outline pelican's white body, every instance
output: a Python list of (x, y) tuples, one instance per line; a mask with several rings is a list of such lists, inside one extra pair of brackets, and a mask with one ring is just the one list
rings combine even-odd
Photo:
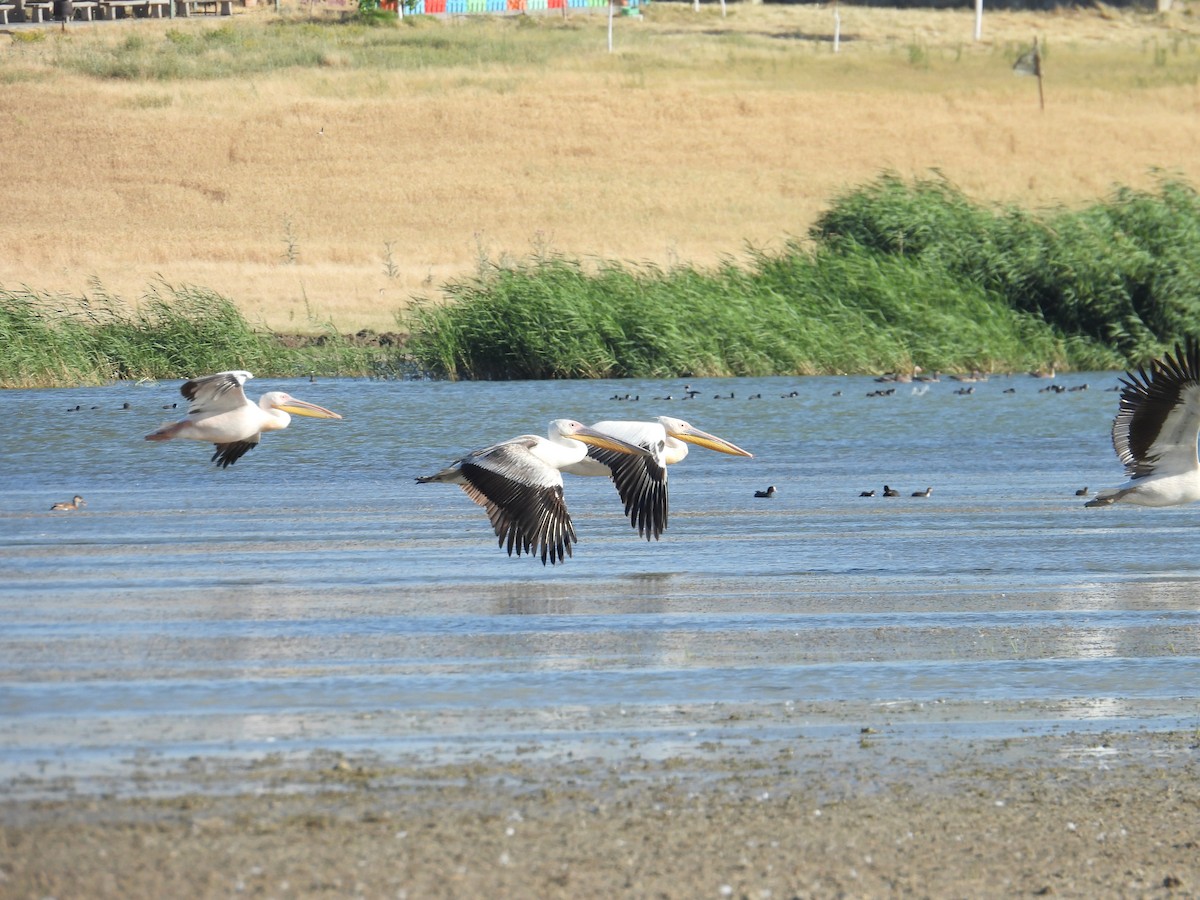
[[(658, 422), (624, 421), (601, 421), (592, 425), (594, 430), (647, 449), (660, 466), (680, 461), (688, 454), (687, 443), (669, 437), (665, 427)], [(582, 459), (565, 467), (563, 471), (580, 476), (611, 476), (611, 469), (600, 461), (587, 456), (586, 452)]]
[(556, 485), (561, 488), (563, 481), (561, 475), (587, 458), (587, 445), (572, 436), (590, 431), (576, 421), (559, 419), (552, 421), (546, 438), (531, 434), (519, 436), (471, 453), (435, 475), (421, 481), (461, 484), (469, 483), (462, 470), (463, 464), (479, 465), (511, 478), (518, 478), (522, 483), (541, 488)]
[(548, 437), (523, 435), (471, 453), (432, 476), (417, 478), (418, 483), (447, 483), (459, 485), (472, 501), (485, 509), (502, 548), (507, 543), (509, 555), (540, 554), (543, 564), (560, 562), (572, 554), (571, 545), (578, 540), (564, 500), (562, 471), (586, 458), (587, 443), (621, 454), (646, 455), (646, 451), (606, 434), (602, 434), (574, 420), (558, 419), (550, 423)]
[(1119, 502), (1150, 507), (1164, 507), (1188, 504), (1200, 500), (1200, 468), (1182, 473), (1155, 475), (1130, 480), (1113, 488), (1098, 491), (1092, 503), (1098, 505), (1114, 502)]
[(284, 392), (275, 391), (264, 394), (256, 404), (246, 398), (244, 403), (233, 409), (219, 409), (191, 415), (179, 422), (174, 438), (190, 439), (214, 444), (245, 440), (262, 433), (285, 429), (291, 423), (291, 415), (277, 406), (292, 398)]
[(223, 467), (229, 466), (258, 443), (262, 433), (286, 429), (291, 421), (291, 413), (319, 418), (341, 419), (339, 415), (319, 406), (295, 398), (283, 391), (266, 392), (256, 404), (245, 396), (243, 384), (254, 375), (246, 371), (236, 370), (190, 380), (181, 387), (180, 392), (189, 402), (188, 413), (183, 419), (163, 426), (145, 437), (148, 441), (165, 441), (175, 439), (195, 440), (214, 444), (217, 448), (211, 460)]
[(1150, 507), (1164, 507), (1188, 504), (1200, 500), (1200, 459), (1197, 454), (1197, 437), (1200, 432), (1200, 348), (1193, 340), (1186, 349), (1179, 348), (1152, 363), (1148, 373), (1144, 368), (1127, 374), (1112, 432), (1113, 445), (1119, 459), (1125, 466), (1129, 479), (1116, 487), (1100, 490), (1086, 507), (1108, 506), (1118, 502)]

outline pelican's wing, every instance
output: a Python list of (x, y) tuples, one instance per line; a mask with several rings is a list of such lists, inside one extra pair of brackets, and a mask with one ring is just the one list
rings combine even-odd
[(607, 467), (632, 524), (646, 540), (658, 539), (667, 526), (668, 514), (668, 482), (666, 465), (662, 462), (662, 446), (660, 442), (653, 446), (640, 444), (655, 453), (654, 458), (617, 452), (588, 445), (588, 456)]
[(210, 460), (222, 468), (227, 468), (241, 458), (244, 454), (258, 446), (260, 438), (260, 434), (255, 434), (249, 438), (245, 440), (221, 444), (215, 444), (215, 451)]
[(560, 562), (572, 554), (571, 544), (578, 540), (564, 499), (562, 475), (558, 470), (540, 461), (530, 452), (540, 439), (528, 435), (471, 454), (460, 461), (459, 468), (464, 482), (461, 487), (473, 501), (486, 509), (501, 548), (507, 545), (508, 553), (540, 555), (543, 564)]
[(596, 430), (649, 450), (653, 457), (628, 455), (589, 446), (587, 450), (588, 456), (607, 467), (633, 527), (649, 541), (652, 537), (657, 540), (667, 526), (668, 514), (668, 489), (665, 450), (666, 431), (659, 423), (620, 420), (597, 422), (592, 427)]
[(1183, 473), (1197, 469), (1197, 434), (1200, 429), (1200, 345), (1190, 340), (1186, 350), (1177, 346), (1174, 357), (1168, 353), (1164, 358), (1153, 362), (1148, 373), (1144, 367), (1122, 379), (1123, 388), (1118, 411), (1112, 430), (1113, 446), (1129, 477), (1137, 478), (1159, 473)]
[(187, 381), (180, 388), (181, 395), (189, 401), (189, 415), (216, 414), (234, 410), (246, 405), (248, 401), (243, 389), (244, 382), (253, 377), (251, 373), (244, 371), (228, 371)]

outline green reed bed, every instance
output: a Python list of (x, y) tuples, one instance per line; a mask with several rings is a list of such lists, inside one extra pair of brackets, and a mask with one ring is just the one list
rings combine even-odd
[(794, 246), (786, 254), (759, 257), (751, 271), (730, 265), (713, 274), (685, 268), (668, 271), (607, 266), (591, 275), (580, 262), (545, 260), (499, 271), (487, 277), (449, 286), (450, 304), (418, 308), (408, 323), (413, 333), (407, 348), (421, 367), (447, 377), (483, 379), (520, 378), (723, 376), (875, 371), (919, 366), (943, 370), (1032, 366), (1065, 355), (1065, 347), (1048, 326), (986, 297), (983, 289), (963, 286), (944, 273), (928, 272), (885, 257), (807, 254)]
[(0, 290), (0, 386), (13, 387), (103, 383), (146, 378), (178, 378), (232, 369), (246, 369), (263, 376), (290, 377), (304, 374), (385, 376), (399, 373), (402, 363), (395, 355), (377, 347), (358, 346), (333, 332), (292, 347), (271, 333), (251, 328), (230, 300), (205, 288), (164, 286), (151, 288), (135, 308), (98, 288), (88, 295), (77, 297), (42, 294), (29, 289)]
[(977, 285), (1009, 307), (1042, 319), (1063, 336), (1075, 337), (1076, 366), (1139, 364), (1162, 352), (1165, 346), (1187, 337), (1200, 337), (1200, 197), (1188, 184), (1165, 178), (1154, 193), (1119, 187), (1109, 199), (1080, 210), (1054, 210), (1039, 214), (1013, 207), (995, 208), (971, 203), (953, 186), (942, 180), (904, 181), (895, 175), (886, 175), (837, 199), (810, 232), (818, 245), (843, 255), (866, 255), (904, 261), (918, 268), (946, 273), (962, 284)]
[(753, 252), (747, 264), (728, 263), (711, 272), (683, 266), (669, 270), (548, 257), (493, 268), (445, 287), (443, 303), (417, 302), (401, 324), (411, 335), (404, 348), (364, 346), (331, 331), (298, 347), (248, 325), (230, 300), (201, 288), (160, 286), (143, 298), (134, 311), (100, 291), (78, 299), (0, 290), (0, 385), (95, 383), (117, 379), (177, 377), (242, 367), (263, 375), (326, 374), (392, 376), (417, 370), (436, 377), (483, 379), (714, 376), (934, 370), (1114, 369), (1144, 363), (1178, 341), (1200, 335), (1200, 200), (1190, 186), (1167, 179), (1154, 193), (1119, 189), (1108, 199), (1085, 209), (1041, 212), (976, 205), (944, 181), (906, 181), (886, 175), (837, 199), (811, 230), (811, 243), (789, 242), (780, 252)]
[(754, 252), (748, 266), (726, 265), (711, 273), (683, 266), (669, 271), (604, 263), (597, 267), (566, 259), (541, 259), (502, 268), (447, 286), (447, 304), (419, 306), (409, 318), (410, 351), (419, 366), (435, 374), (455, 378), (655, 377), (870, 372), (905, 369), (1011, 371), (1036, 368), (1113, 369), (1144, 362), (1186, 337), (1200, 337), (1200, 200), (1193, 189), (1178, 181), (1164, 180), (1156, 193), (1119, 188), (1108, 200), (1078, 211), (1056, 210), (1044, 213), (975, 204), (943, 180), (913, 181), (886, 175), (837, 199), (810, 231), (811, 244), (789, 243), (778, 253)]

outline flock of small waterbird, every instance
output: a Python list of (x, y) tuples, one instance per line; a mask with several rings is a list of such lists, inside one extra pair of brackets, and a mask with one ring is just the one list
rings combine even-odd
[[(570, 556), (578, 537), (564, 498), (562, 473), (610, 478), (632, 527), (647, 541), (658, 540), (668, 524), (668, 467), (685, 459), (690, 444), (734, 456), (751, 457), (752, 453), (673, 416), (659, 416), (652, 421), (601, 421), (589, 426), (568, 418), (551, 421), (546, 437), (527, 433), (472, 452), (417, 482), (455, 484), (486, 511), (500, 546), (511, 556), (533, 555), (552, 565)], [(1124, 483), (1098, 492), (1083, 505), (1093, 507), (1124, 503), (1155, 507), (1187, 504), (1200, 499), (1200, 461), (1197, 456), (1197, 438), (1200, 433), (1200, 344), (1193, 340), (1121, 378), (1119, 406), (1110, 432), (1114, 449), (1128, 476)], [(186, 381), (179, 390), (188, 404), (187, 415), (144, 436), (149, 442), (188, 439), (215, 445), (210, 461), (225, 469), (259, 444), (262, 434), (287, 428), (293, 415), (340, 420), (341, 415), (278, 390), (266, 393), (254, 404), (243, 391), (251, 372), (228, 371)], [(926, 376), (915, 366), (913, 371), (878, 377), (880, 382), (927, 382), (940, 380), (940, 374)], [(51, 511), (74, 511), (87, 504), (78, 494), (71, 501), (53, 504)], [(775, 484), (754, 492), (754, 498), (773, 499), (780, 493)], [(694, 400), (702, 393), (686, 384), (679, 400)], [(960, 381), (986, 381), (984, 372), (952, 377)], [(881, 497), (902, 497), (900, 490), (884, 484)], [(911, 492), (911, 498), (931, 498), (933, 487)], [(1086, 384), (1065, 388), (1054, 384), (1054, 393), (1088, 389)], [(638, 402), (638, 395), (614, 395), (610, 400)], [(1039, 378), (1055, 378), (1052, 371), (1029, 373)], [(895, 388), (873, 391), (866, 396), (887, 395)], [(860, 497), (876, 497), (876, 489), (861, 491)], [(1090, 489), (1082, 487), (1074, 495), (1088, 498)], [(670, 393), (654, 400), (665, 403), (675, 399)], [(733, 391), (713, 399), (735, 400)], [(955, 390), (956, 394), (970, 393), (974, 387)], [(801, 396), (794, 390), (782, 398)]]
[[(902, 496), (902, 492), (897, 489), (885, 484), (883, 488), (881, 496), (888, 498), (893, 498)], [(928, 487), (923, 490), (915, 491), (909, 495), (914, 498), (927, 498), (932, 496), (932, 487)], [(877, 492), (873, 489), (861, 491), (859, 496), (866, 498), (875, 497)]]

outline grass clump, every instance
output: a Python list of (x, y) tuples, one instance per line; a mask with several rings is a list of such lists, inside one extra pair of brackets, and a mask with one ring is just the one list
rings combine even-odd
[(0, 291), (0, 385), (10, 387), (106, 383), (110, 381), (185, 377), (232, 369), (247, 369), (263, 376), (291, 377), (303, 374), (388, 376), (400, 373), (403, 364), (396, 354), (355, 344), (332, 331), (300, 346), (290, 346), (278, 336), (252, 328), (229, 299), (203, 288), (162, 285), (150, 289), (135, 309), (98, 288), (90, 295), (75, 297), (45, 295), (26, 289)]

